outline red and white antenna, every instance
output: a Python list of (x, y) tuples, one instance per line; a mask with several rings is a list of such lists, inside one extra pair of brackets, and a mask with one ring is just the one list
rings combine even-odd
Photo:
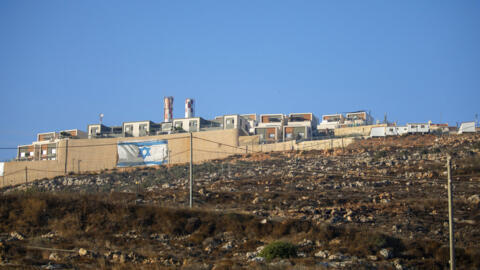
[(164, 98), (164, 121), (167, 122), (171, 122), (173, 118), (173, 102), (174, 98), (171, 96), (169, 96)]
[(185, 118), (190, 118), (194, 117), (194, 99), (187, 98), (185, 102)]

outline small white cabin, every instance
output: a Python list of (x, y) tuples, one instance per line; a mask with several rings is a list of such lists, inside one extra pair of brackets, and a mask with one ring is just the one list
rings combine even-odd
[(469, 133), (475, 133), (476, 131), (475, 126), (475, 122), (462, 122), (458, 131), (458, 134)]
[(385, 137), (386, 135), (386, 127), (372, 127), (371, 130), (370, 137)]

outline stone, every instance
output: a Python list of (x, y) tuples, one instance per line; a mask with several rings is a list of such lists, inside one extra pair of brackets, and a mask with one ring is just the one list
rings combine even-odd
[(254, 262), (261, 263), (265, 262), (265, 258), (261, 257), (255, 257), (251, 259), (248, 261)]
[(86, 256), (88, 253), (89, 252), (85, 249), (84, 248), (80, 248), (78, 251), (78, 254), (81, 256)]
[(54, 232), (51, 232), (41, 235), (41, 238), (50, 239), (54, 238), (56, 235)]
[(338, 253), (337, 254), (333, 254), (328, 257), (329, 260), (338, 261), (344, 260), (345, 258), (346, 257), (342, 254)]
[(15, 231), (13, 232), (11, 232), (10, 235), (12, 239), (17, 240), (23, 240), (26, 238), (23, 235)]
[(256, 252), (258, 253), (262, 252), (265, 246), (259, 246), (258, 248), (257, 246)]
[(480, 204), (480, 195), (476, 194), (474, 195), (473, 195), (467, 198), (469, 199), (467, 199), (470, 203), (475, 204)]
[(369, 255), (368, 254), (367, 259), (373, 261), (377, 261), (378, 259), (378, 257), (374, 255)]
[(60, 255), (58, 253), (54, 252), (49, 255), (49, 260), (56, 261), (57, 261), (61, 260)]
[(297, 255), (297, 257), (302, 258), (306, 258), (307, 257), (306, 253), (302, 252), (298, 252)]
[(396, 270), (403, 270), (404, 268), (402, 264), (401, 265), (400, 260), (396, 259), (398, 260), (395, 260), (393, 264)]
[(393, 257), (393, 256), (392, 252), (388, 249), (384, 249), (386, 248), (382, 249), (381, 249), (379, 253), (381, 253), (379, 254), (385, 258), (385, 259), (389, 259)]
[(314, 254), (315, 257), (322, 258), (327, 258), (328, 256), (328, 251), (323, 251), (321, 250)]
[(168, 183), (166, 183), (162, 185), (162, 188), (167, 189), (171, 187), (172, 186)]
[(246, 258), (249, 259), (251, 259), (255, 257), (258, 253), (256, 252), (247, 252), (246, 254)]
[(233, 248), (233, 244), (232, 242), (229, 242), (225, 243), (222, 247), (222, 249), (227, 250), (227, 251), (232, 249)]
[(262, 200), (262, 198), (258, 197), (257, 197), (252, 200), (252, 204), (257, 204), (261, 202)]
[(285, 259), (281, 259), (283, 260), (274, 261), (269, 264), (270, 266), (277, 267), (281, 268), (286, 267), (292, 266), (292, 264), (289, 260)]

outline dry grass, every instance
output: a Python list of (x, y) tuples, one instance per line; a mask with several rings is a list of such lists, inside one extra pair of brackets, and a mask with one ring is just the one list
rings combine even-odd
[[(260, 219), (250, 215), (202, 210), (196, 210), (139, 205), (125, 205), (119, 195), (109, 197), (97, 195), (78, 195), (70, 194), (58, 195), (40, 193), (24, 195), (4, 195), (0, 197), (0, 231), (5, 232), (18, 231), (28, 236), (28, 240), (19, 243), (6, 245), (0, 250), (1, 256), (22, 261), (25, 264), (37, 265), (47, 262), (47, 254), (37, 251), (27, 250), (23, 247), (27, 244), (42, 244), (42, 240), (37, 236), (55, 230), (63, 239), (53, 243), (54, 247), (68, 249), (82, 247), (93, 250), (104, 250), (109, 246), (119, 250), (132, 250), (145, 257), (153, 257), (158, 253), (159, 245), (147, 239), (151, 233), (161, 233), (171, 236), (189, 236), (184, 242), (177, 242), (203, 250), (202, 243), (207, 239), (226, 232), (231, 233), (235, 239), (248, 239), (234, 252), (245, 252), (254, 250), (265, 241), (283, 240), (297, 242), (303, 237), (319, 243), (326, 249), (342, 252), (361, 257), (378, 253), (381, 248), (389, 248), (398, 257), (410, 260), (422, 260), (426, 268), (437, 269), (445, 266), (448, 260), (448, 253), (439, 242), (417, 239), (413, 241), (393, 237), (377, 231), (357, 228), (327, 225), (317, 225), (307, 220), (285, 220), (281, 222), (270, 221), (265, 224), (260, 223)], [(475, 250), (458, 248), (458, 262), (466, 266), (479, 268), (480, 264), (480, 253)], [(209, 255), (200, 253), (199, 261), (214, 261), (220, 258), (226, 258), (219, 266), (229, 270), (237, 267), (235, 262), (228, 259), (232, 254), (216, 251)], [(74, 263), (94, 265), (99, 269), (133, 269), (136, 264), (113, 265), (102, 257)], [(140, 239), (118, 238), (113, 235), (129, 232), (133, 230), (139, 235)], [(436, 204), (427, 202), (424, 208), (428, 208)], [(144, 269), (163, 269), (146, 265)], [(201, 268), (200, 262), (197, 266)]]

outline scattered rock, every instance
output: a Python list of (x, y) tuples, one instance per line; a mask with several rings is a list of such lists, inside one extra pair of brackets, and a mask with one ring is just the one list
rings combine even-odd
[(314, 254), (315, 257), (322, 258), (327, 258), (328, 256), (328, 251), (323, 251), (321, 250)]
[(12, 240), (23, 240), (26, 238), (23, 235), (15, 231), (10, 233), (10, 238), (11, 236)]
[(377, 261), (378, 259), (378, 257), (374, 255), (369, 255), (368, 254), (367, 259), (373, 261)]
[(261, 257), (255, 257), (251, 259), (248, 261), (253, 262), (261, 263), (265, 262), (265, 258)]
[(85, 256), (89, 253), (88, 252), (85, 248), (81, 248), (78, 250), (78, 254), (81, 256)]
[(386, 248), (382, 249), (379, 251), (380, 255), (386, 259), (389, 259), (393, 257), (393, 253), (388, 249), (384, 249)]
[(49, 260), (56, 261), (62, 260), (61, 259), (61, 258), (59, 254), (55, 252), (51, 253), (49, 256)]
[(467, 201), (473, 204), (480, 204), (480, 195), (476, 194), (474, 195), (473, 195), (469, 197), (468, 198), (467, 200), (469, 200)]

